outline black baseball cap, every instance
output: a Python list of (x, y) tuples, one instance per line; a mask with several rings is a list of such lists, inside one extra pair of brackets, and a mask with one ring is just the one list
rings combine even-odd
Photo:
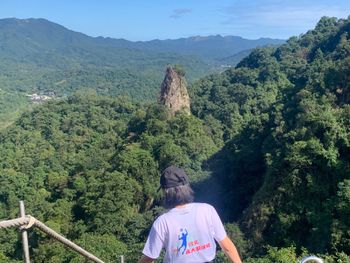
[(175, 166), (169, 166), (163, 171), (161, 176), (160, 179), (160, 188), (158, 189), (164, 188), (166, 188), (165, 189), (189, 184), (189, 180), (187, 175), (184, 170)]

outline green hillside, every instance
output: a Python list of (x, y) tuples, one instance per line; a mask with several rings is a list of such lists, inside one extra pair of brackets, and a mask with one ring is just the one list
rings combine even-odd
[[(197, 200), (214, 203), (225, 222), (228, 233), (237, 245), (246, 263), (284, 263), (297, 262), (305, 254), (316, 253), (331, 263), (350, 262), (350, 256), (350, 158), (350, 120), (349, 96), (350, 56), (350, 20), (323, 17), (315, 28), (300, 36), (291, 38), (283, 46), (256, 49), (235, 68), (200, 79), (190, 87), (192, 116), (179, 114), (170, 119), (166, 109), (152, 102), (139, 103), (122, 96), (117, 98), (78, 94), (37, 107), (21, 116), (13, 125), (0, 133), (0, 218), (15, 218), (18, 213), (18, 199), (25, 199), (28, 212), (108, 262), (118, 262), (116, 255), (125, 255), (127, 262), (136, 262), (152, 221), (162, 211), (157, 190), (160, 170), (171, 164), (179, 165), (187, 171), (196, 192)], [(30, 235), (33, 262), (85, 262), (81, 258), (35, 231)], [(5, 235), (0, 235), (0, 259), (4, 262), (21, 262), (21, 245), (16, 231), (7, 230)], [(219, 251), (218, 262), (226, 262)]]
[(210, 159), (209, 163), (218, 181), (223, 183), (222, 206), (228, 221), (238, 220), (250, 243), (249, 252), (262, 253), (266, 244), (277, 247), (295, 247), (299, 254), (304, 247), (315, 253), (336, 253), (342, 251), (350, 255), (349, 237), (349, 181), (349, 106), (350, 20), (338, 20), (334, 18), (322, 18), (314, 29), (299, 37), (290, 38), (286, 44), (278, 48), (257, 49), (239, 63), (237, 67), (220, 75), (214, 75), (203, 79), (194, 86), (192, 91), (193, 113), (203, 119), (224, 138), (225, 144), (221, 151)]
[(11, 124), (12, 124), (15, 119), (26, 109), (30, 109), (30, 104), (28, 98), (21, 93), (19, 92), (8, 92), (0, 89), (0, 109), (1, 107), (0, 116), (0, 130), (5, 128)]
[[(62, 26), (43, 19), (0, 19), (0, 89), (10, 93), (15, 92), (21, 92), (22, 97), (28, 94), (45, 94), (54, 92), (56, 96), (63, 97), (68, 96), (79, 90), (96, 90), (99, 94), (111, 96), (128, 95), (136, 101), (155, 101), (163, 76), (163, 72), (168, 64), (181, 64), (186, 71), (188, 81), (192, 82), (208, 74), (221, 70), (216, 58), (235, 54), (246, 47), (254, 47), (262, 45), (283, 43), (282, 41), (270, 39), (248, 40), (237, 37), (211, 37), (203, 38), (199, 41), (193, 38), (174, 40), (139, 42), (133, 42), (121, 39), (115, 39), (98, 37), (96, 38), (72, 31)], [(0, 127), (6, 126), (13, 121), (24, 108), (28, 105), (29, 101), (17, 100), (18, 106), (17, 115), (11, 111), (11, 104), (0, 109)], [(1, 101), (6, 101), (5, 97), (0, 97)]]
[[(95, 38), (76, 32), (67, 29), (62, 26), (43, 19), (0, 19), (0, 77), (3, 88), (9, 90), (32, 92), (44, 91), (50, 88), (58, 94), (71, 94), (72, 90), (90, 88), (96, 89), (96, 83), (90, 83), (95, 77), (99, 78), (98, 82), (102, 89), (109, 89), (109, 94), (116, 94), (127, 93), (140, 100), (153, 100), (162, 78), (163, 71), (167, 64), (181, 64), (186, 71), (188, 80), (192, 81), (211, 72), (215, 71), (215, 64), (211, 56), (218, 58), (233, 55), (245, 49), (268, 44), (282, 44), (282, 40), (265, 39), (255, 40), (247, 40), (237, 37), (210, 37), (198, 39), (193, 38), (174, 40), (159, 40), (144, 42), (133, 42), (125, 40), (99, 37)], [(148, 91), (149, 95), (145, 98), (143, 92), (138, 96), (139, 90)], [(63, 82), (59, 87), (55, 86), (58, 76), (61, 75), (59, 81)], [(94, 75), (81, 78), (80, 71), (87, 75)], [(142, 85), (138, 79), (142, 79)]]
[[(1, 60), (0, 67), (0, 75), (2, 88), (7, 90), (29, 92), (43, 92), (49, 89), (60, 95), (68, 95), (77, 90), (89, 88), (96, 89), (96, 83), (90, 83), (93, 78), (99, 78), (98, 83), (102, 88), (109, 87), (110, 94), (116, 93), (120, 94), (124, 92), (137, 98), (151, 100), (155, 94), (161, 81), (162, 71), (167, 64), (181, 64), (186, 68), (190, 80), (195, 79), (211, 71), (211, 66), (197, 58), (193, 56), (182, 56), (178, 54), (139, 50), (131, 47), (119, 47), (107, 40), (87, 36), (67, 29), (59, 25), (43, 19), (1, 19), (0, 24), (0, 56)], [(145, 90), (145, 85), (149, 95), (145, 98), (141, 95), (137, 96), (137, 92)], [(54, 85), (58, 80), (62, 82), (59, 86)], [(143, 85), (139, 83), (138, 79), (142, 79)]]

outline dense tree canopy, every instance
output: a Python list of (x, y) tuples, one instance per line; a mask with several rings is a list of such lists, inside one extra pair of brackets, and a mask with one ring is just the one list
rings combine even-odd
[[(120, 250), (106, 255), (106, 260), (116, 253), (127, 254), (132, 258), (139, 256), (135, 251), (143, 242), (150, 224), (158, 210), (153, 206), (158, 202), (159, 170), (171, 164), (184, 166), (193, 176), (194, 180), (201, 180), (201, 163), (218, 149), (203, 128), (203, 123), (193, 116), (181, 115), (169, 119), (166, 109), (156, 105), (142, 106), (133, 104), (124, 97), (117, 99), (100, 98), (94, 95), (87, 96), (76, 95), (66, 100), (44, 105), (21, 117), (16, 124), (0, 135), (1, 177), (0, 195), (1, 201), (0, 218), (16, 217), (19, 198), (26, 200), (28, 213), (33, 215), (61, 233), (76, 241), (92, 239), (103, 242), (111, 241)], [(40, 235), (35, 235), (33, 249), (41, 251), (34, 255), (35, 262), (59, 256), (47, 247), (47, 239)], [(4, 255), (11, 255), (20, 248), (14, 234), (10, 240), (13, 244), (1, 248)], [(74, 255), (68, 254), (64, 256), (68, 262)], [(97, 252), (103, 259), (102, 252)]]
[[(257, 49), (239, 63), (237, 67), (220, 75), (214, 75), (201, 80), (193, 88), (193, 109), (196, 115), (207, 121), (208, 115), (213, 116), (223, 129), (224, 147), (212, 161), (212, 167), (221, 182), (225, 182), (222, 194), (227, 203), (224, 208), (227, 217), (238, 221), (252, 244), (252, 251), (258, 252), (264, 243), (279, 247), (284, 246), (294, 246), (300, 250), (303, 246), (314, 252), (332, 252), (343, 251), (350, 254), (348, 225), (349, 202), (345, 201), (349, 176), (349, 137), (348, 108), (349, 46), (350, 20), (323, 17), (314, 29), (299, 37), (289, 39), (288, 43), (278, 48)], [(212, 120), (206, 124), (211, 126)]]
[[(166, 108), (155, 104), (136, 103), (123, 96), (114, 99), (93, 94), (85, 95), (78, 93), (65, 99), (48, 103), (25, 114), (0, 134), (0, 218), (16, 218), (19, 198), (26, 200), (28, 212), (107, 261), (118, 262), (117, 255), (124, 254), (130, 262), (135, 262), (152, 222), (160, 212), (160, 195), (157, 191), (159, 172), (171, 163), (183, 167), (189, 174), (199, 201), (203, 200), (214, 204), (226, 223), (227, 232), (236, 243), (247, 262), (271, 263), (296, 261), (309, 252), (319, 254), (329, 262), (348, 262), (350, 258), (350, 140), (349, 72), (350, 60), (350, 19), (325, 18), (321, 19), (316, 28), (298, 37), (292, 37), (284, 46), (256, 49), (235, 68), (203, 78), (190, 87), (192, 116), (180, 113), (171, 119)], [(38, 232), (30, 234), (34, 262), (83, 262), (82, 258), (53, 242)], [(7, 229), (4, 235), (0, 235), (0, 259), (10, 263), (21, 259), (21, 249), (16, 232)], [(225, 262), (223, 255), (218, 253), (218, 262)]]

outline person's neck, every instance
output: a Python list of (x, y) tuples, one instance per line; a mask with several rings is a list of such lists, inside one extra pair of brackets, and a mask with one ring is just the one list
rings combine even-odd
[(186, 204), (181, 204), (183, 205), (178, 205), (174, 207), (176, 208), (184, 208), (188, 205)]

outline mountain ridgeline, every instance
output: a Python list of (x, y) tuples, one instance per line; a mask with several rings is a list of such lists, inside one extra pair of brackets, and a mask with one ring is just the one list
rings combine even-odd
[[(172, 116), (166, 104), (134, 102), (123, 95), (115, 98), (79, 93), (64, 99), (47, 103), (24, 114), (11, 126), (0, 133), (0, 218), (12, 218), (17, 216), (18, 199), (26, 200), (27, 212), (108, 262), (119, 262), (115, 255), (125, 255), (128, 262), (136, 262), (152, 222), (162, 211), (160, 207), (160, 195), (157, 191), (160, 171), (171, 164), (183, 167), (190, 176), (198, 201), (206, 201), (215, 205), (225, 222), (227, 231), (235, 242), (246, 263), (286, 263), (295, 262), (308, 253), (318, 254), (331, 263), (350, 262), (350, 105), (350, 20), (323, 17), (313, 29), (297, 37), (293, 37), (281, 46), (255, 49), (234, 68), (202, 78), (188, 86), (192, 115), (180, 111)], [(31, 246), (34, 262), (85, 262), (80, 257), (34, 231), (30, 237)], [(16, 231), (7, 230), (5, 235), (0, 235), (0, 261), (13, 263), (21, 261), (21, 248)], [(219, 251), (218, 262), (227, 262)]]
[[(164, 70), (167, 65), (181, 64), (186, 72), (187, 79), (190, 83), (210, 73), (221, 71), (226, 67), (235, 65), (251, 48), (264, 45), (275, 45), (283, 43), (283, 40), (266, 39), (248, 40), (237, 37), (226, 37), (216, 36), (188, 38), (173, 40), (158, 40), (142, 42), (133, 42), (122, 39), (117, 39), (98, 37), (91, 37), (84, 34), (72, 31), (62, 26), (43, 19), (10, 19), (0, 19), (0, 107), (0, 129), (11, 123), (24, 109), (28, 109), (30, 105), (26, 95), (35, 93), (41, 95), (51, 93), (58, 97), (69, 96), (75, 92), (89, 89), (95, 91), (99, 94), (111, 96), (128, 95), (135, 101), (155, 101)], [(22, 103), (14, 104), (8, 102), (15, 100)], [(235, 55), (236, 59), (225, 59)]]
[[(218, 36), (196, 37), (174, 40), (157, 40), (145, 42), (133, 42), (122, 39), (117, 39), (98, 37), (92, 37), (69, 30), (62, 26), (43, 19), (0, 19), (0, 42), (1, 74), (3, 81), (3, 86), (10, 90), (21, 90), (35, 92), (49, 89), (61, 94), (70, 94), (72, 90), (89, 87), (109, 95), (115, 95), (124, 92), (141, 98), (150, 93), (146, 98), (150, 99), (154, 97), (161, 81), (162, 72), (167, 64), (182, 64), (187, 72), (187, 78), (191, 81), (216, 70), (218, 62), (215, 61), (258, 46), (283, 44), (283, 40), (266, 39), (248, 40), (238, 37), (224, 37)], [(137, 81), (145, 82), (147, 92)], [(133, 88), (130, 82), (132, 78), (136, 78)], [(14, 75), (19, 68), (22, 75)], [(29, 78), (25, 82), (23, 78)], [(95, 77), (98, 81), (93, 81)]]

